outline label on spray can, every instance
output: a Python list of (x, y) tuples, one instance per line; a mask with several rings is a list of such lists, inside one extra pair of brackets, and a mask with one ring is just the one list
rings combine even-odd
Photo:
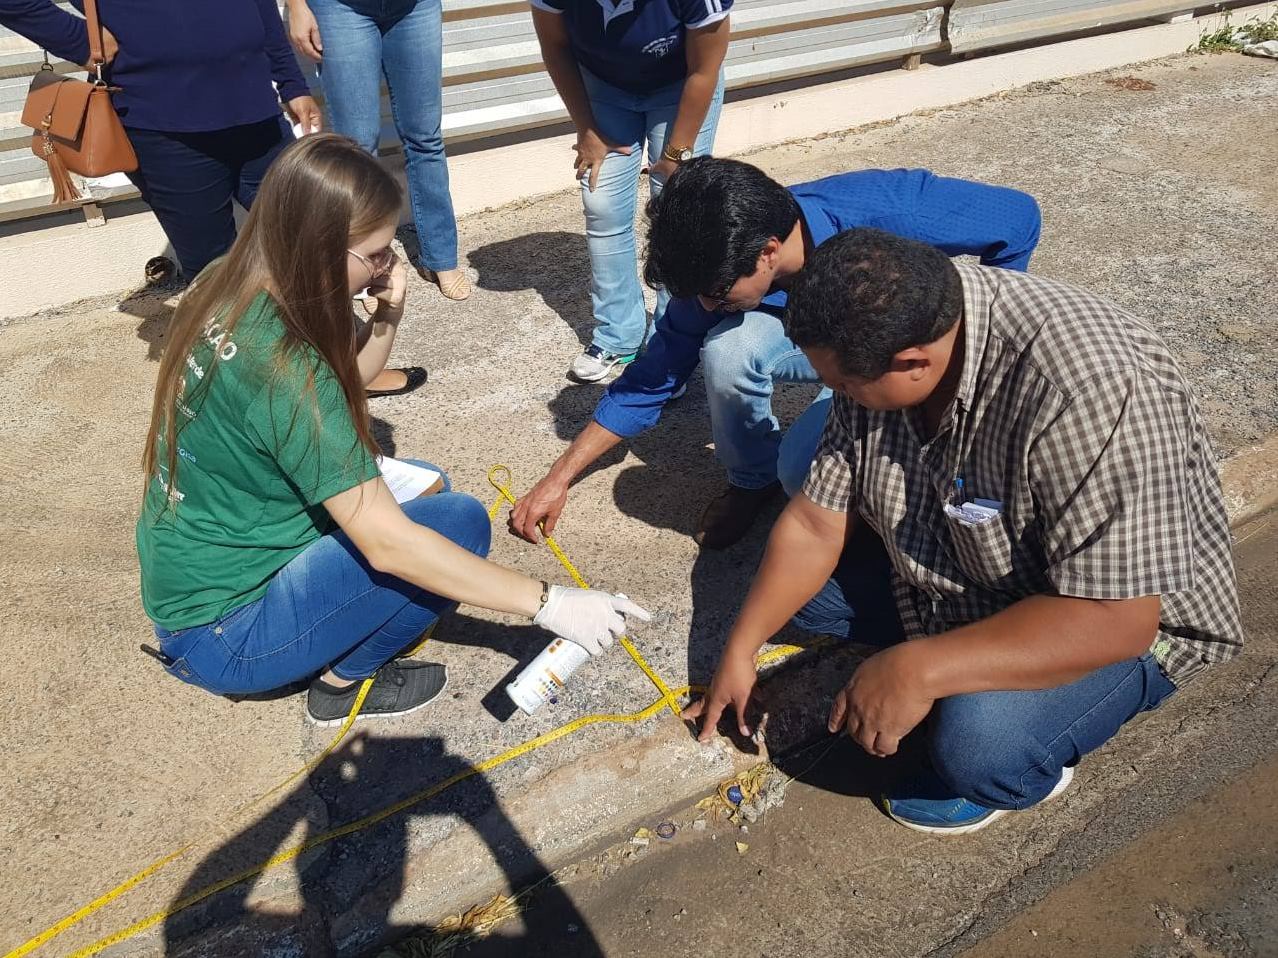
[(521, 710), (530, 715), (545, 702), (554, 702), (558, 693), (566, 684), (573, 673), (590, 658), (589, 653), (578, 644), (558, 637), (540, 653), (506, 688), (507, 695)]

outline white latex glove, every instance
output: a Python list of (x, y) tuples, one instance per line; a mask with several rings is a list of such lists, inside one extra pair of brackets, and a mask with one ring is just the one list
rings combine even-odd
[(593, 656), (599, 655), (613, 644), (615, 637), (625, 632), (624, 615), (631, 615), (643, 621), (650, 621), (651, 614), (621, 594), (611, 594), (601, 591), (566, 587), (555, 585), (550, 587), (546, 603), (533, 619), (534, 623), (580, 646)]

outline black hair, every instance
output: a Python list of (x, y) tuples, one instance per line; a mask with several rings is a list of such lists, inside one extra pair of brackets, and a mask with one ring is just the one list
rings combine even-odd
[(787, 334), (799, 348), (816, 347), (832, 350), (844, 374), (863, 380), (875, 380), (889, 371), (894, 357), (903, 350), (934, 342), (952, 328), (963, 312), (963, 291), (958, 271), (945, 253), (932, 246), (875, 229), (857, 228), (835, 235), (815, 250), (788, 291), (788, 304), (784, 323)]
[(800, 218), (799, 205), (789, 191), (755, 167), (736, 160), (702, 157), (686, 161), (669, 179), (661, 192), (648, 203), (647, 257), (643, 279), (654, 288), (665, 288), (673, 298), (687, 298), (699, 295), (721, 297), (739, 278), (755, 274), (759, 255), (770, 238), (787, 239)]

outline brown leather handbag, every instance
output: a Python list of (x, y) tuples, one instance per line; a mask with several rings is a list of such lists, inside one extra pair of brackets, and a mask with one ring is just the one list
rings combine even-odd
[(137, 170), (137, 158), (110, 100), (112, 89), (103, 79), (104, 51), (102, 27), (98, 17), (96, 0), (84, 0), (92, 67), (97, 77), (89, 82), (54, 73), (46, 52), (44, 66), (32, 80), (22, 114), (21, 123), (36, 130), (32, 140), (32, 152), (48, 163), (54, 188), (53, 204), (81, 198), (69, 173), (92, 177)]

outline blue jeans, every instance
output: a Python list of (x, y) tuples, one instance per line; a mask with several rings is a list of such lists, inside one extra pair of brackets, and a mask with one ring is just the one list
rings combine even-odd
[[(657, 162), (666, 144), (668, 127), (676, 117), (684, 83), (674, 84), (646, 94), (628, 93), (581, 69), (582, 77), (599, 132), (609, 142), (632, 147), (631, 155), (609, 153), (600, 168), (594, 192), (582, 181), (588, 251), (591, 262), (591, 298), (596, 327), (592, 343), (606, 352), (625, 356), (637, 352), (646, 341), (649, 329), (636, 258), (635, 221), (639, 176), (646, 146), (649, 163)], [(723, 75), (692, 150), (697, 156), (710, 153), (723, 101)], [(654, 316), (660, 318), (670, 297), (659, 291)], [(663, 184), (654, 178), (650, 180), (650, 193), (656, 196)]]
[(317, 21), (323, 45), (323, 60), (319, 70), (332, 129), (351, 138), (370, 153), (376, 153), (381, 130), (380, 88), (383, 75), (387, 83), (395, 126), (403, 147), (409, 196), (420, 244), (422, 265), (431, 270), (450, 270), (457, 267), (457, 232), (442, 133), (442, 0), (311, 0), (310, 6)]
[[(1076, 765), (1084, 755), (1104, 744), (1137, 714), (1154, 709), (1176, 689), (1149, 653), (1099, 669), (1070, 684), (1038, 691), (997, 691), (962, 694), (936, 701), (926, 721), (925, 732), (933, 776), (924, 776), (921, 793), (909, 797), (940, 799), (961, 797), (989, 808), (1021, 810), (1041, 801), (1057, 783), (1064, 767)], [(804, 630), (886, 647), (904, 638), (893, 613), (884, 608), (884, 597), (891, 597), (891, 587), (882, 543), (863, 523), (853, 536), (831, 580), (793, 619)]]
[(250, 209), (268, 167), (293, 138), (290, 126), (279, 116), (259, 122), (209, 132), (179, 133), (130, 128), (126, 132), (138, 158), (138, 170), (128, 176), (154, 212), (188, 281), (194, 279), (210, 262), (226, 253), (236, 237), (232, 200)]
[(800, 491), (807, 476), (823, 431), (833, 394), (829, 387), (823, 387), (809, 407), (798, 417), (780, 440), (777, 463), (777, 477), (788, 498)]
[(819, 381), (819, 377), (802, 351), (786, 336), (780, 319), (767, 311), (756, 310), (728, 315), (710, 331), (703, 345), (701, 358), (716, 456), (727, 469), (730, 484), (747, 489), (760, 489), (778, 478), (778, 454), (782, 432), (771, 407), (775, 382), (803, 383)]
[[(330, 666), (343, 679), (360, 679), (371, 675), (457, 604), (372, 568), (343, 532), (335, 532), (321, 537), (276, 573), (263, 597), (231, 611), (215, 622), (175, 632), (156, 627), (162, 651), (175, 661), (167, 669), (181, 680), (219, 694), (244, 694), (270, 691), (313, 676)], [(472, 497), (451, 491), (446, 478), (444, 491), (405, 503), (402, 508), (410, 520), (432, 529), (478, 556), (488, 555), (491, 527), (485, 507)]]

